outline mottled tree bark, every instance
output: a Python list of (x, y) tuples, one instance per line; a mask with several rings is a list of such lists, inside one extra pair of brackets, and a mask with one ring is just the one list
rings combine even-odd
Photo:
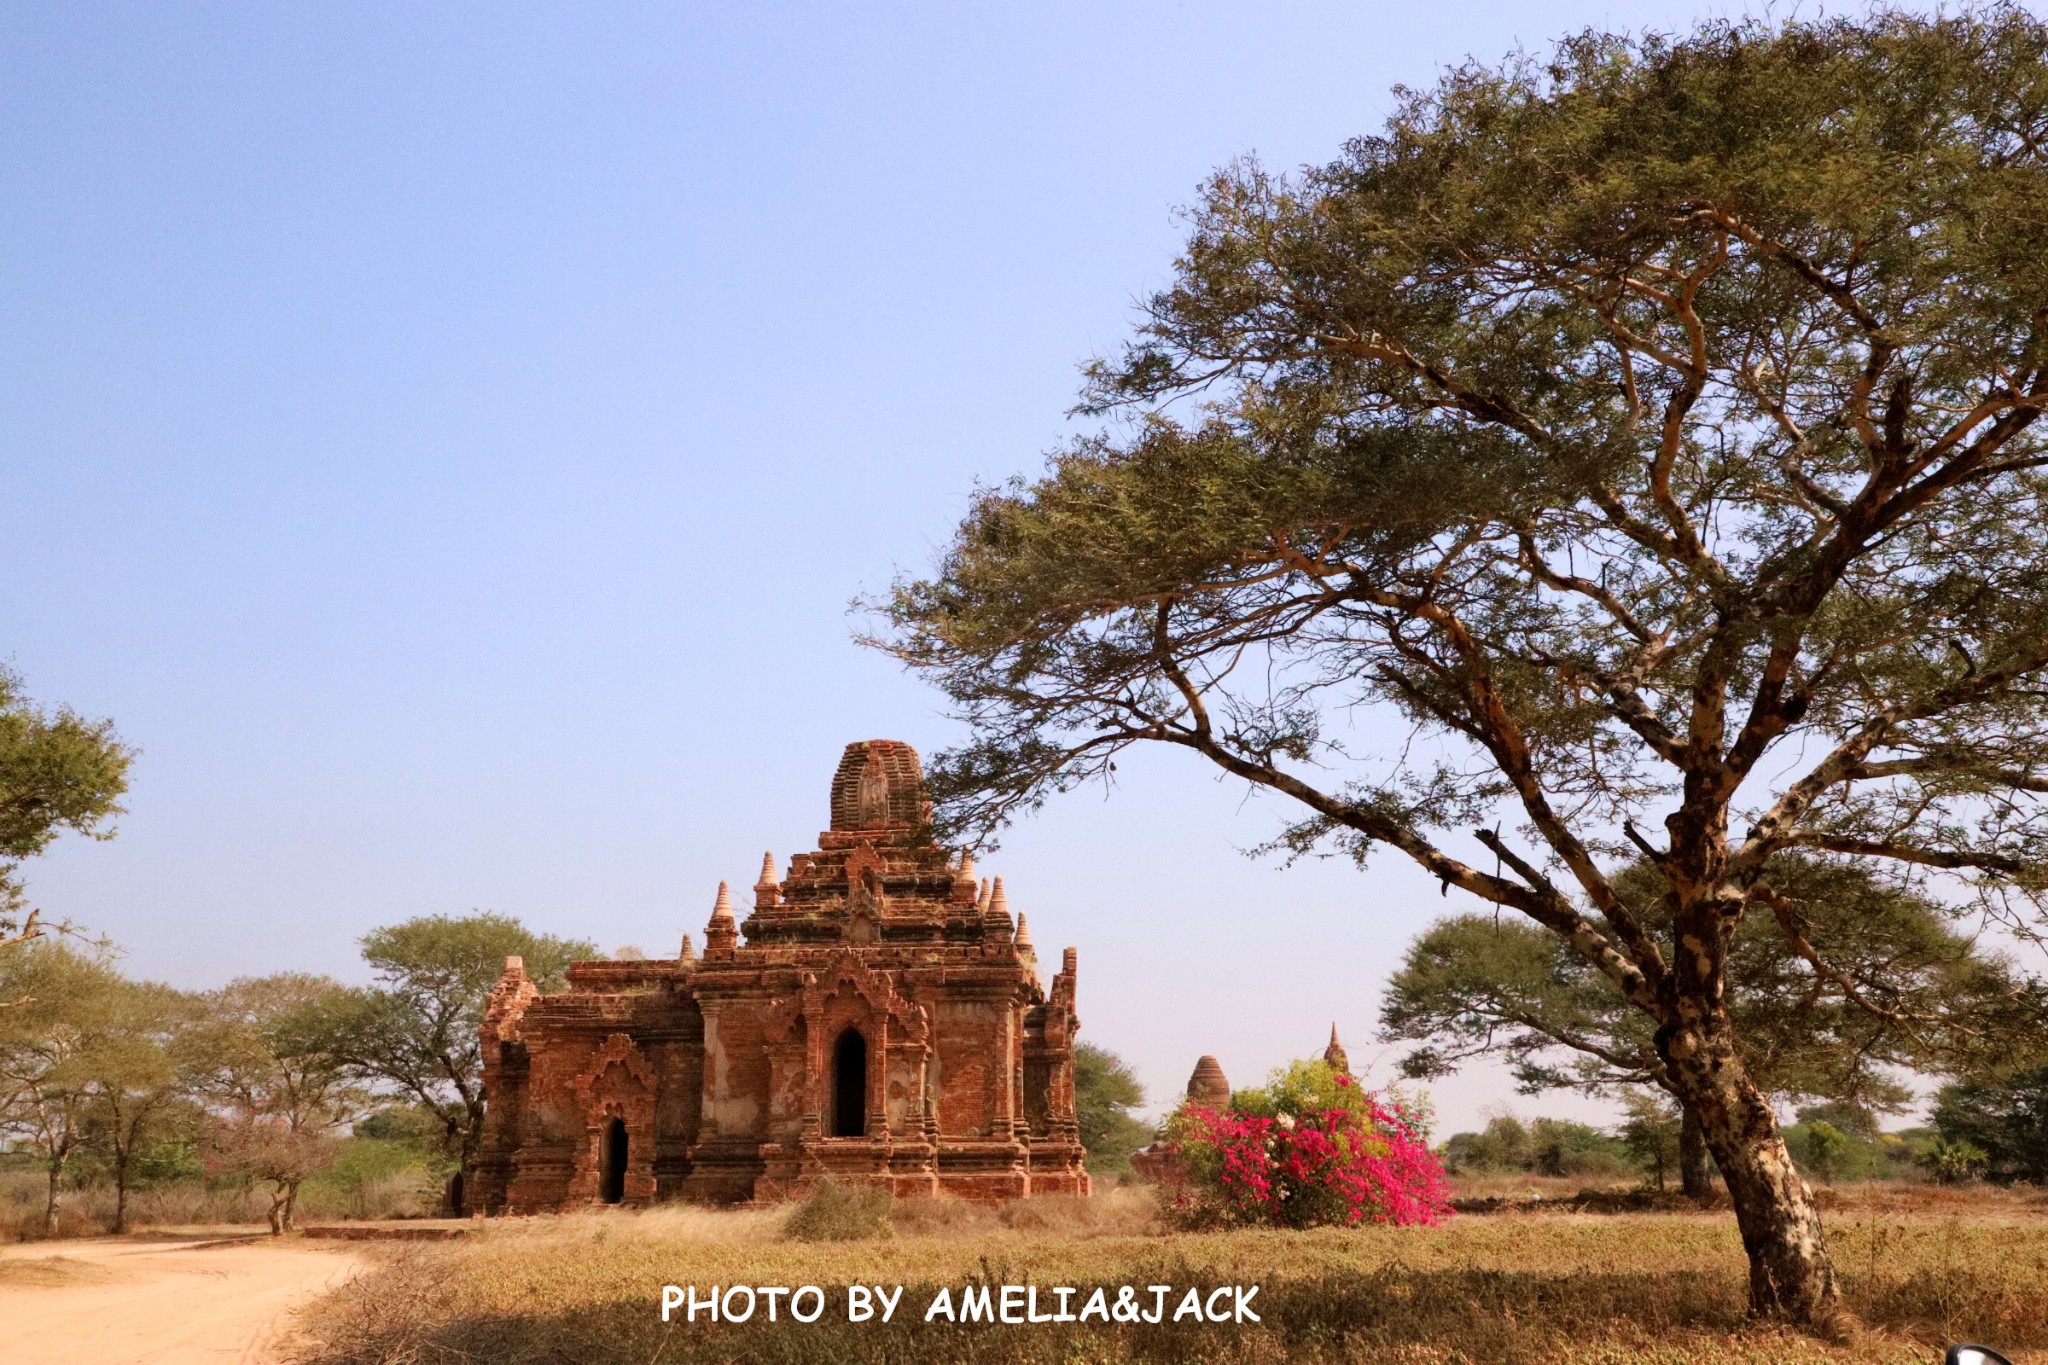
[(1838, 1330), (1847, 1323), (1815, 1200), (1792, 1162), (1770, 1102), (1748, 1078), (1724, 1031), (1682, 1030), (1658, 1040), (1688, 1115), (1696, 1115), (1700, 1130), (1727, 1187), (1750, 1265), (1749, 1304), (1752, 1313), (1804, 1323), (1824, 1331)]

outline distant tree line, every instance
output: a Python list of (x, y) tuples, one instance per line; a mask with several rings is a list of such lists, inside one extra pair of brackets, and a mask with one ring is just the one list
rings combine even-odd
[(507, 954), (521, 954), (538, 980), (557, 987), (570, 960), (597, 955), (593, 945), (534, 933), (505, 915), (423, 917), (371, 932), (362, 943), (377, 984), (359, 988), (301, 972), (238, 979), (217, 990), (193, 993), (127, 978), (99, 951), (47, 936), (0, 949), (0, 1058), (0, 1130), (15, 1164), (32, 1164), (43, 1178), (43, 1231), (58, 1233), (66, 1194), (97, 1181), (115, 1192), (111, 1231), (126, 1231), (133, 1190), (177, 1180), (251, 1183), (267, 1191), (272, 1232), (293, 1228), (302, 1187), (340, 1161), (399, 1163), (438, 1180), (473, 1158), (484, 1118), (478, 1033), (485, 997)]
[[(1604, 1182), (1632, 1178), (1644, 1186), (1664, 1191), (1680, 1179), (1680, 1118), (1676, 1106), (1647, 1092), (1627, 1094), (1623, 1119), (1608, 1129), (1580, 1121), (1538, 1116), (1527, 1120), (1506, 1112), (1494, 1113), (1481, 1130), (1451, 1134), (1441, 1150), (1446, 1170), (1453, 1175), (1521, 1174)], [(1847, 1102), (1802, 1106), (1785, 1130), (1787, 1144), (1801, 1173), (1824, 1184), (1862, 1180), (1926, 1180), (1955, 1183), (1981, 1177), (2041, 1180), (2045, 1172), (1990, 1162), (1984, 1141), (2004, 1154), (2013, 1135), (1999, 1122), (1971, 1131), (1959, 1126), (1949, 1111), (1945, 1095), (1932, 1123), (1881, 1132), (1873, 1114)], [(2048, 1150), (2035, 1150), (2035, 1159), (2048, 1158)]]
[[(1771, 873), (1787, 904), (1779, 918), (1744, 920), (1730, 948), (1730, 1006), (1748, 1071), (1763, 1091), (1798, 1114), (1784, 1137), (1797, 1167), (1824, 1180), (1928, 1172), (1947, 1179), (1980, 1171), (2002, 1179), (2039, 1179), (2048, 1172), (2048, 1146), (2035, 1162), (2010, 1154), (2034, 1149), (2006, 1131), (2035, 1112), (2029, 1099), (2042, 1085), (2041, 1023), (2048, 1018), (2048, 987), (1989, 946), (1935, 899), (1861, 869), (1782, 854)], [(1415, 939), (1391, 977), (1381, 1013), (1385, 1039), (1416, 1044), (1399, 1061), (1404, 1075), (1431, 1080), (1481, 1056), (1505, 1062), (1523, 1094), (1565, 1090), (1622, 1097), (1629, 1117), (1617, 1136), (1551, 1120), (1533, 1143), (1554, 1159), (1523, 1168), (1592, 1175), (1626, 1145), (1636, 1163), (1663, 1179), (1660, 1115), (1669, 1115), (1676, 1137), (1669, 1164), (1687, 1194), (1707, 1195), (1713, 1172), (1696, 1119), (1668, 1104), (1652, 1021), (1620, 1000), (1591, 965), (1553, 934), (1518, 921), (1468, 913), (1440, 920)], [(1614, 878), (1616, 889), (1641, 922), (1667, 933), (1666, 908), (1653, 871), (1640, 863)], [(1879, 1120), (1915, 1102), (1914, 1079), (1944, 1081), (1931, 1126), (1902, 1135), (1879, 1135)], [(1515, 1130), (1507, 1120), (1449, 1155), (1454, 1168), (1492, 1161)]]

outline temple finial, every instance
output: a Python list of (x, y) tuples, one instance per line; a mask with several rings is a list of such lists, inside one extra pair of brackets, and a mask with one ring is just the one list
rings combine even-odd
[(1336, 1023), (1332, 1023), (1330, 1041), (1323, 1055), (1325, 1062), (1335, 1071), (1341, 1074), (1349, 1075), (1348, 1057), (1339, 1040)]
[(1027, 917), (1020, 912), (1016, 921), (1015, 943), (1020, 954), (1025, 955), (1035, 956), (1035, 950), (1029, 935)]
[(697, 961), (697, 954), (690, 934), (683, 933), (678, 961), (683, 964), (690, 964)]
[(777, 878), (774, 856), (771, 850), (765, 853), (759, 878), (754, 886), (756, 910), (771, 907), (780, 903), (780, 884)]
[(957, 875), (958, 879), (965, 880), (973, 880), (976, 875), (976, 867), (971, 849), (963, 848), (961, 852), (961, 859)]
[(1002, 876), (996, 876), (993, 880), (987, 908), (985, 912), (985, 919), (989, 921), (1007, 936), (1010, 929), (1011, 920)]
[(706, 930), (706, 959), (714, 961), (729, 960), (737, 943), (738, 934), (729, 887), (725, 881), (721, 881), (709, 923)]

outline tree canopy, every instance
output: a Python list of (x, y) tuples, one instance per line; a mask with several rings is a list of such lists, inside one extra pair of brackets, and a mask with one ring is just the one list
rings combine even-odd
[(467, 1162), (481, 1137), (484, 1112), (480, 1031), (487, 997), (508, 955), (522, 955), (527, 973), (545, 990), (560, 989), (570, 962), (599, 956), (594, 944), (534, 933), (512, 917), (477, 911), (469, 916), (424, 916), (374, 930), (362, 940), (363, 954), (380, 979), (377, 987), (337, 992), (303, 1020), (306, 1045), (336, 1057), (359, 1080), (380, 1084), (431, 1110), (442, 1122), (449, 1154)]
[(107, 822), (120, 813), (132, 751), (120, 742), (108, 720), (90, 721), (65, 708), (46, 712), (28, 699), (19, 676), (0, 666), (0, 941), (34, 935), (36, 917), (32, 912), (24, 919), (25, 899), (18, 872), (21, 861), (41, 853), (66, 829), (98, 838), (110, 837)]
[(1075, 1045), (1073, 1077), (1077, 1126), (1090, 1171), (1113, 1173), (1130, 1170), (1130, 1156), (1150, 1140), (1152, 1130), (1131, 1112), (1145, 1104), (1144, 1090), (1134, 1071), (1120, 1056), (1094, 1044), (1081, 1041)]
[[(931, 767), (944, 825), (983, 833), (1059, 791), (1108, 774), (1130, 744), (1169, 743), (1298, 805), (1282, 847), (1403, 854), (1443, 882), (1555, 933), (1648, 1020), (1667, 1078), (1703, 1127), (1742, 1224), (1756, 1308), (1818, 1322), (1840, 1311), (1817, 1211), (1741, 1058), (1725, 999), (1737, 926), (1785, 901), (1769, 869), (1789, 849), (1886, 870), (1939, 869), (1980, 908), (2030, 930), (2048, 882), (2048, 478), (2039, 421), (2048, 385), (2048, 27), (2014, 4), (1950, 14), (1708, 24), (1685, 36), (1584, 34), (1537, 58), (1463, 66), (1399, 98), (1385, 129), (1292, 176), (1241, 160), (1205, 185), (1170, 283), (1148, 299), (1129, 347), (1091, 366), (1082, 408), (1112, 420), (1058, 452), (1043, 477), (981, 490), (933, 574), (895, 586), (876, 640), (945, 690), (972, 737)], [(1656, 869), (1669, 910), (1660, 933), (1626, 904), (1612, 870), (1639, 859)], [(1338, 720), (1365, 706), (1405, 721), (1410, 735), (1375, 755)]]

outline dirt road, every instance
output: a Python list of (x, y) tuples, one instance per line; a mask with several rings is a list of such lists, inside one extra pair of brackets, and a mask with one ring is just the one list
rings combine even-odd
[(364, 1263), (362, 1256), (331, 1243), (130, 1239), (97, 1239), (0, 1248), (0, 1361), (7, 1365), (275, 1365), (294, 1334), (291, 1311), (342, 1280)]

